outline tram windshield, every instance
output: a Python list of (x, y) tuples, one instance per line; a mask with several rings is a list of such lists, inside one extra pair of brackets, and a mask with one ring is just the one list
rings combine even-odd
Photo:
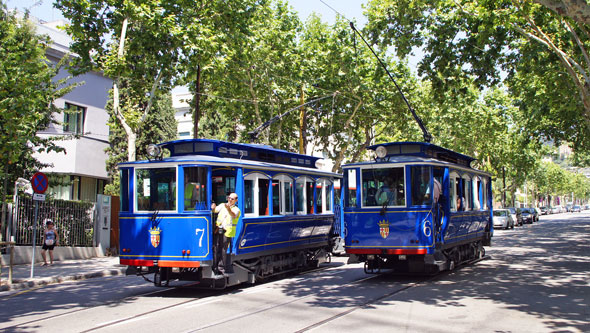
[(393, 167), (391, 168), (363, 169), (362, 173), (363, 206), (405, 206), (404, 177), (404, 167)]
[(136, 169), (135, 193), (138, 211), (169, 211), (176, 210), (176, 168), (173, 167), (169, 168)]

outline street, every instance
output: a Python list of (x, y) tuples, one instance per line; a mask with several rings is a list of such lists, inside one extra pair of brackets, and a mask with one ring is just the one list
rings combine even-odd
[(25, 290), (1, 293), (0, 330), (7, 332), (128, 332), (165, 330), (172, 332), (218, 331), (233, 332), (334, 332), (351, 331), (388, 332), (590, 332), (590, 267), (588, 257), (590, 253), (590, 211), (541, 216), (539, 222), (510, 230), (495, 230), (492, 247), (486, 248), (486, 258), (476, 263), (431, 277), (380, 275), (366, 275), (361, 264), (347, 265), (345, 257), (335, 257), (332, 263), (317, 270), (252, 286), (246, 285), (222, 291), (201, 290), (193, 286), (157, 288), (140, 277), (124, 276), (91, 279)]

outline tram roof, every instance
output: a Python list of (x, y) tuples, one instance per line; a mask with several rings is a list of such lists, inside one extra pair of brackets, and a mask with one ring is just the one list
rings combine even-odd
[(307, 168), (319, 170), (316, 162), (322, 158), (302, 154), (294, 153), (264, 145), (240, 143), (235, 143), (217, 140), (205, 139), (186, 139), (184, 140), (177, 140), (158, 144), (159, 147), (168, 149), (170, 152), (170, 157), (164, 159), (164, 161), (194, 161), (196, 156), (208, 156), (210, 161), (217, 162), (229, 161), (229, 159), (233, 159), (239, 164), (245, 162), (245, 160), (256, 162), (265, 163), (269, 165), (278, 164), (294, 166), (300, 168)]
[(383, 143), (370, 146), (366, 148), (375, 151), (380, 147), (385, 147), (385, 155), (382, 157), (377, 157), (375, 162), (405, 162), (418, 161), (422, 162), (429, 161), (436, 161), (447, 162), (471, 168), (471, 163), (477, 159), (430, 143), (420, 142), (391, 142), (389, 143)]

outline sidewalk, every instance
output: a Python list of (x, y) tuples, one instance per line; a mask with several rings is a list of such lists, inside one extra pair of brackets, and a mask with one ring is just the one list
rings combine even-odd
[(75, 260), (54, 261), (54, 266), (42, 266), (38, 263), (34, 268), (34, 277), (30, 279), (31, 271), (31, 265), (17, 265), (13, 266), (13, 282), (10, 286), (8, 283), (8, 276), (9, 266), (3, 266), (0, 278), (0, 291), (4, 291), (21, 289), (73, 280), (80, 280), (97, 277), (120, 275), (124, 274), (127, 267), (119, 264), (119, 257), (98, 257), (89, 259)]

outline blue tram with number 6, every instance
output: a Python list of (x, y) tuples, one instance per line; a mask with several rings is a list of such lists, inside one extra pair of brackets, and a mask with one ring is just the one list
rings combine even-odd
[[(339, 201), (335, 194), (341, 178), (339, 174), (323, 171), (316, 166), (318, 158), (289, 152), (259, 145), (233, 143), (215, 140), (196, 139), (174, 141), (150, 147), (154, 158), (147, 161), (127, 162), (119, 165), (121, 177), (120, 244), (120, 263), (128, 266), (128, 274), (141, 274), (154, 273), (154, 284), (159, 285), (166, 284), (171, 280), (184, 280), (195, 281), (206, 287), (220, 288), (245, 282), (252, 282), (281, 273), (303, 269), (328, 260), (333, 241), (338, 239), (339, 233)], [(235, 234), (227, 252), (232, 258), (233, 273), (219, 274), (212, 269), (217, 260), (214, 253), (214, 217), (211, 208), (212, 203), (224, 203), (228, 194), (235, 192), (238, 196), (238, 206), (241, 212)], [(167, 151), (168, 157), (163, 157), (161, 150)]]
[(429, 143), (415, 142), (395, 142), (375, 145), (367, 148), (376, 154), (374, 161), (343, 165), (343, 205), (345, 248), (352, 262), (365, 262), (365, 272), (377, 272), (383, 269), (392, 269), (396, 272), (413, 273), (435, 273), (484, 256), (484, 245), (490, 245), (493, 232), (491, 176), (470, 166), (473, 158)]

